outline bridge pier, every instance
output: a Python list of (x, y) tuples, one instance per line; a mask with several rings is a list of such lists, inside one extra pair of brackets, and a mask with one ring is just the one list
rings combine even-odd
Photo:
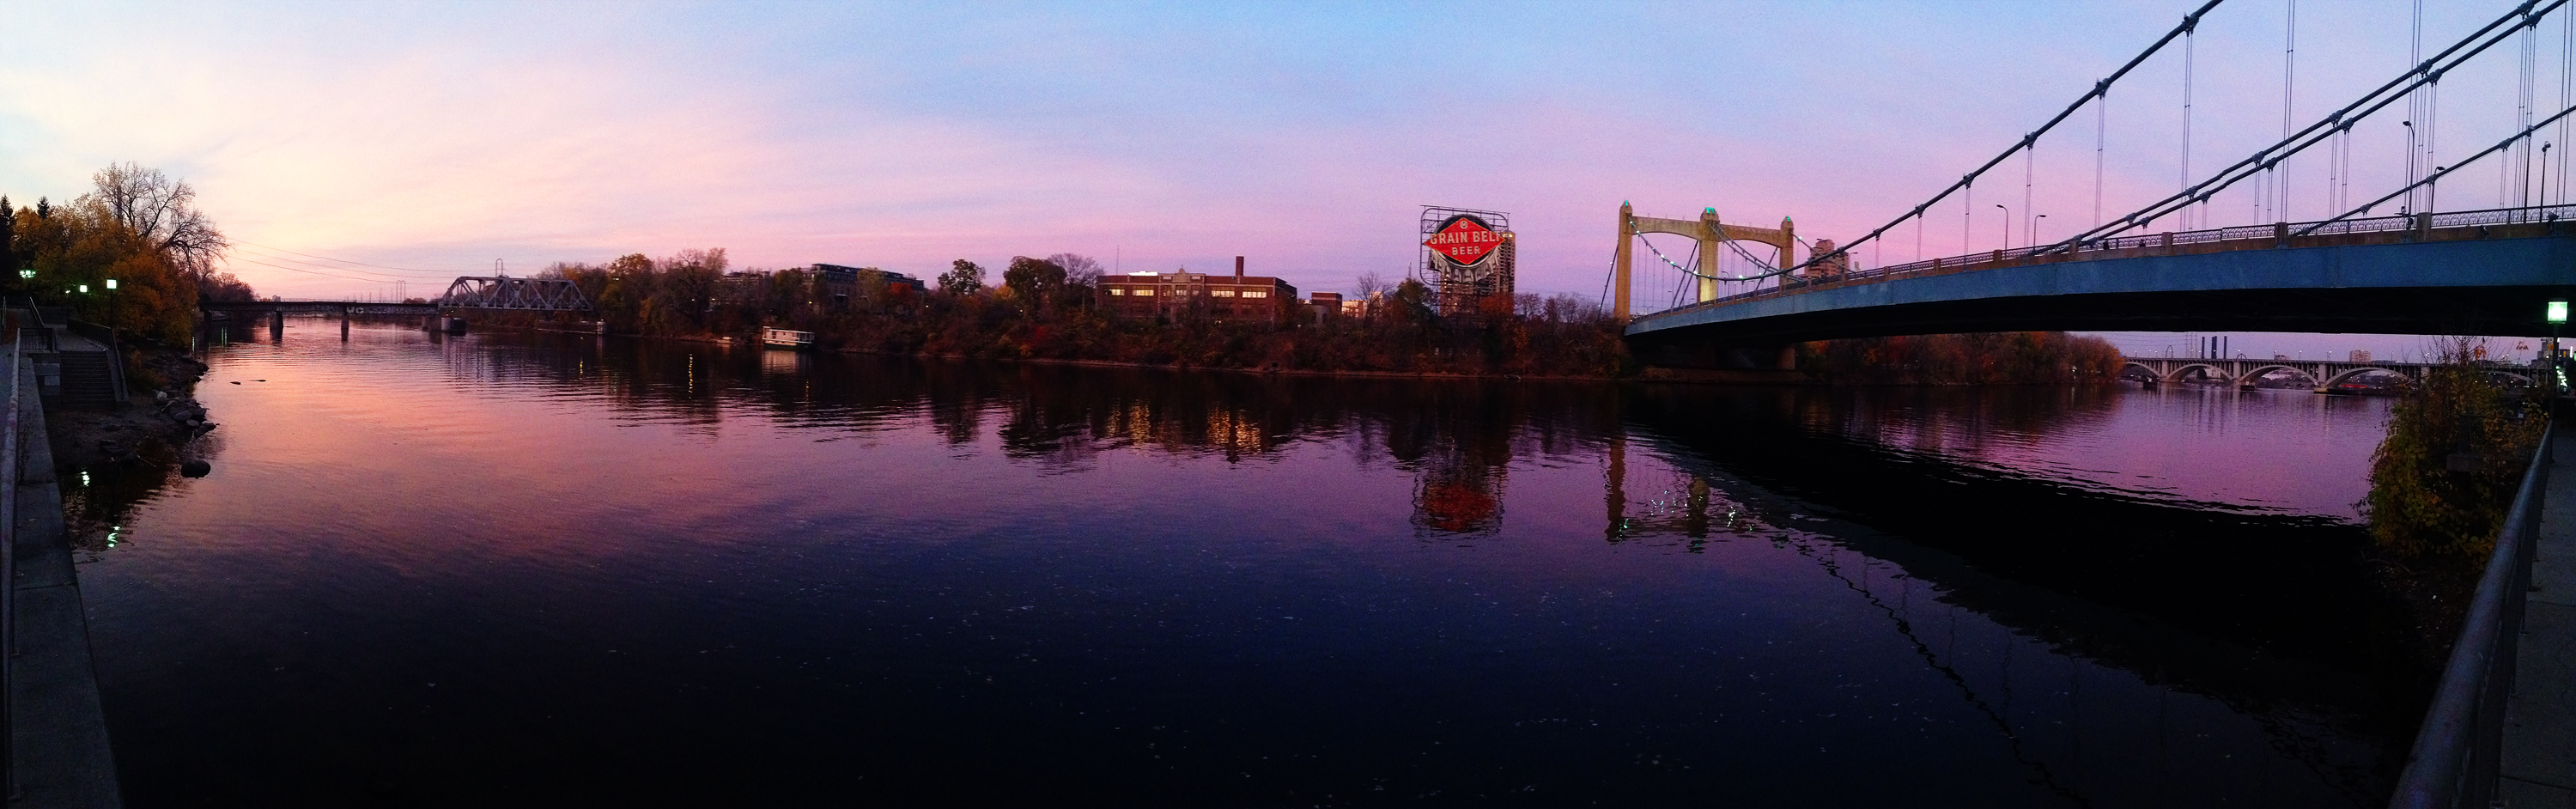
[(284, 309), (277, 309), (271, 311), (271, 322), (270, 329), (273, 343), (282, 341), (282, 337), (284, 325)]

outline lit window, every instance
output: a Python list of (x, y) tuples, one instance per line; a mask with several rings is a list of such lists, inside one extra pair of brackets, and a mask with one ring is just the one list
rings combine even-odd
[(1127, 290), (1123, 288), (1111, 288), (1110, 291), (1113, 296), (1123, 296), (1127, 294)]
[(1138, 296), (1151, 296), (1155, 294), (1154, 290), (1145, 288), (1140, 288), (1135, 290), (1134, 294)]
[(1267, 298), (1268, 291), (1254, 290), (1243, 292), (1242, 296), (1249, 298)]
[(1217, 290), (1212, 293), (1218, 297), (1234, 297), (1236, 293), (1234, 290)]

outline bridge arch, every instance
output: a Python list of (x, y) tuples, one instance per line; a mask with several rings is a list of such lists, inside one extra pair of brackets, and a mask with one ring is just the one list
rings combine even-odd
[(2267, 363), (2251, 368), (2236, 380), (2239, 385), (2251, 385), (2274, 370), (2288, 370), (2297, 374), (2314, 384), (2318, 382), (2317, 374), (2310, 370), (2284, 363)]
[(2375, 371), (2394, 374), (2413, 382), (2415, 378), (2395, 369), (2381, 367), (2373, 365), (2349, 368), (2333, 373), (2326, 379), (2318, 382), (2318, 389), (2328, 390), (2352, 378)]
[(2235, 378), (2223, 368), (2213, 363), (2192, 362), (2172, 367), (2171, 371), (2161, 377), (2162, 381), (2175, 382), (2181, 381), (2194, 369), (2202, 369), (2209, 378), (2233, 380)]

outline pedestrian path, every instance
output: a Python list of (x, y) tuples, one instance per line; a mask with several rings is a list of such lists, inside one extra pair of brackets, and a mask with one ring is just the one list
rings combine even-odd
[(2499, 794), (2503, 805), (2517, 809), (2556, 807), (2576, 808), (2576, 430), (2561, 428), (2555, 434), (2532, 575), (2518, 657), (2514, 692), (2508, 700), (2501, 758)]

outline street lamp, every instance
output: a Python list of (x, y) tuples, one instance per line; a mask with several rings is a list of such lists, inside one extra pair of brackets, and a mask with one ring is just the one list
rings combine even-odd
[(118, 288), (118, 281), (113, 278), (104, 280), (104, 286), (108, 293), (109, 303), (110, 349), (112, 355), (118, 351), (118, 343), (116, 297), (115, 292)]
[(2547, 366), (2553, 394), (2564, 389), (2560, 367), (2560, 354), (2558, 346), (2558, 334), (2560, 327), (2567, 321), (2569, 312), (2569, 302), (2562, 300), (2548, 301), (2545, 310), (2546, 318), (2551, 327), (2551, 337), (2547, 348), (2550, 359)]
[(2036, 220), (2047, 218), (2046, 214), (2035, 214), (2033, 218), (2026, 234), (2026, 238), (2029, 242), (2031, 246), (2035, 248), (2038, 240), (2037, 229), (2040, 223)]
[(1993, 206), (2004, 211), (2006, 215), (2001, 222), (2004, 234), (2002, 244), (2003, 248), (2010, 248), (2009, 228), (2011, 219), (2011, 211), (2006, 205), (2000, 204)]

